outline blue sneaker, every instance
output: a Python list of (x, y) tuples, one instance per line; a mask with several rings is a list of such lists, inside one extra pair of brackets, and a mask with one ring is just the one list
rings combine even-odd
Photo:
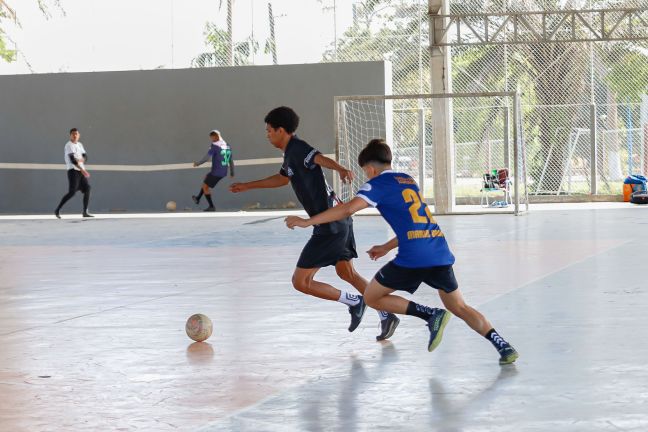
[(385, 320), (381, 320), (381, 331), (380, 335), (376, 336), (376, 340), (379, 341), (385, 340), (392, 336), (400, 322), (400, 319), (395, 315), (390, 312)]
[(518, 352), (511, 346), (509, 345), (499, 350), (498, 351), (500, 355), (499, 364), (502, 365), (510, 364), (516, 361), (519, 356)]
[(427, 326), (429, 327), (430, 335), (428, 346), (428, 351), (430, 352), (434, 350), (441, 342), (444, 329), (448, 322), (451, 317), (451, 313), (443, 309), (438, 308), (434, 308), (433, 315), (429, 318)]
[(366, 308), (367, 306), (364, 300), (363, 296), (359, 296), (360, 300), (359, 303), (354, 306), (349, 306), (348, 310), (351, 315), (351, 321), (350, 325), (348, 329), (349, 332), (353, 332), (360, 324)]

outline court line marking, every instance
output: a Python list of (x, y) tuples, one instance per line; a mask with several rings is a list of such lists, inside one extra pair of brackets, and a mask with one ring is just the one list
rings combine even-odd
[[(194, 167), (192, 162), (187, 163), (147, 165), (125, 165), (87, 164), (88, 171), (111, 171), (144, 172), (167, 171), (175, 170), (198, 169), (204, 169), (206, 166)], [(0, 163), (0, 169), (37, 170), (65, 170), (65, 164), (31, 163)], [(249, 166), (273, 164), (284, 162), (282, 157), (274, 158), (263, 158), (235, 160), (235, 166)], [(335, 154), (324, 154), (324, 156), (335, 159)]]
[[(251, 218), (251, 217), (279, 218), (291, 215), (307, 216), (306, 212), (300, 208), (296, 208), (289, 210), (242, 211), (222, 212), (204, 212), (200, 211), (192, 212), (160, 213), (111, 213), (107, 214), (97, 213), (93, 213), (94, 218), (84, 220), (88, 222), (99, 220), (120, 219), (143, 219), (166, 218)], [(57, 218), (52, 214), (42, 214), (38, 215), (0, 215), (0, 221), (53, 220)], [(361, 210), (353, 216), (375, 216), (379, 214), (378, 210), (371, 208)], [(60, 222), (73, 221), (78, 221), (84, 218), (80, 215), (63, 214)]]

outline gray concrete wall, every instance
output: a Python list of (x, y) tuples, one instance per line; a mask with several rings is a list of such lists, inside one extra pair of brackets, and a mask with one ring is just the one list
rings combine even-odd
[[(91, 211), (163, 211), (166, 201), (175, 200), (180, 208), (195, 208), (189, 197), (197, 191), (208, 168), (146, 172), (92, 171), (92, 164), (111, 165), (146, 165), (188, 163), (203, 156), (209, 145), (208, 131), (217, 127), (232, 147), (235, 160), (282, 157), (281, 153), (266, 141), (263, 118), (270, 109), (282, 105), (292, 106), (301, 117), (298, 135), (325, 153), (334, 153), (333, 97), (337, 95), (362, 94), (384, 94), (390, 83), (389, 70), (383, 62), (363, 62), (276, 66), (61, 74), (0, 76), (0, 163), (62, 164), (60, 170), (0, 168), (0, 213), (50, 213), (67, 189), (67, 181), (63, 161), (63, 149), (70, 127), (80, 128), (81, 139), (89, 155), (92, 191)], [(266, 208), (296, 200), (290, 187), (237, 194), (227, 193), (228, 178), (215, 187), (214, 196), (217, 207), (224, 210), (241, 209), (258, 202)], [(247, 181), (274, 174), (279, 170), (279, 163), (237, 167), (235, 181)], [(82, 198), (80, 193), (66, 205), (63, 213), (80, 211)]]

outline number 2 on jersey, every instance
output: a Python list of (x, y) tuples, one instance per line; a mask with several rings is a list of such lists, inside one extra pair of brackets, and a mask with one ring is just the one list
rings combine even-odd
[[(412, 203), (409, 208), (409, 211), (412, 217), (414, 223), (429, 223), (437, 224), (431, 213), (428, 206), (422, 203), (422, 199), (419, 193), (413, 189), (405, 189), (401, 192), (406, 203)], [(424, 206), (425, 212), (427, 216), (423, 216), (418, 213), (422, 205)]]

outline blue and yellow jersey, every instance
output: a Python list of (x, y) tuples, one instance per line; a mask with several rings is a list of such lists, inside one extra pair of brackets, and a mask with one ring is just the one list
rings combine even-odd
[(427, 205), (422, 198), (418, 186), (413, 178), (406, 174), (386, 170), (363, 185), (356, 195), (363, 199), (369, 204), (377, 209), (392, 228), (398, 239), (398, 253), (393, 262), (401, 267), (416, 268), (449, 265), (454, 264), (455, 258), (451, 252), (444, 236)]

